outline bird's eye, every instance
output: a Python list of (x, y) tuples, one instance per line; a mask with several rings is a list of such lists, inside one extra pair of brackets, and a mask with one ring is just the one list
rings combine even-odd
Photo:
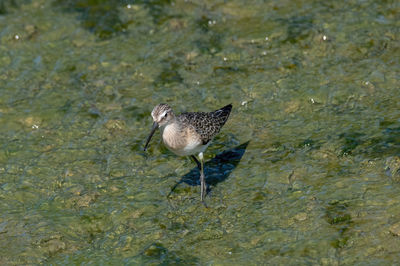
[(167, 117), (168, 115), (168, 113), (165, 113), (164, 117)]

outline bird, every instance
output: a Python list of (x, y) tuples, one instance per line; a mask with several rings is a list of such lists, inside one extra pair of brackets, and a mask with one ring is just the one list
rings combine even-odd
[[(232, 104), (229, 104), (217, 110), (210, 112), (185, 112), (179, 115), (175, 115), (171, 107), (165, 103), (160, 103), (153, 108), (151, 115), (153, 119), (153, 123), (150, 134), (149, 134), (144, 147), (144, 151), (146, 151), (152, 137), (158, 128), (161, 130), (162, 139), (164, 144), (170, 151), (179, 156), (190, 156), (195, 162), (200, 172), (201, 200), (204, 204), (204, 200), (206, 193), (206, 185), (204, 171), (204, 153), (207, 148), (226, 122), (232, 110)], [(198, 155), (198, 161), (195, 155)]]

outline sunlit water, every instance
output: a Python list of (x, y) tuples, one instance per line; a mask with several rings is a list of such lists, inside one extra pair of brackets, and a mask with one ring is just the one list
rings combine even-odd
[[(72, 263), (117, 264), (263, 264), (393, 264), (400, 260), (400, 171), (399, 4), (395, 1), (202, 1), (175, 1), (1, 0), (0, 10), (0, 264)], [(206, 199), (207, 209), (201, 204), (196, 165), (187, 158), (180, 158), (167, 151), (156, 134), (147, 153), (141, 150), (151, 127), (150, 111), (159, 102), (168, 102), (177, 113), (185, 111), (211, 111), (230, 103), (234, 106), (231, 117), (206, 152), (206, 173), (210, 187)]]

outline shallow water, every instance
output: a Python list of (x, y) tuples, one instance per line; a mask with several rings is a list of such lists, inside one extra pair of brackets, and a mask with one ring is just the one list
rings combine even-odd
[[(0, 5), (0, 224), (0, 264), (74, 263), (131, 264), (262, 264), (392, 264), (400, 260), (400, 183), (399, 4), (395, 1), (227, 1), (93, 1), (85, 0), (53, 1), (3, 0)], [(168, 102), (177, 113), (184, 111), (210, 111), (232, 102), (234, 107), (229, 120), (206, 153), (206, 174), (210, 185), (206, 209), (200, 202), (200, 189), (195, 164), (187, 158), (177, 157), (164, 148), (157, 133), (146, 152), (141, 151), (152, 123), (150, 115), (153, 106), (161, 102)]]

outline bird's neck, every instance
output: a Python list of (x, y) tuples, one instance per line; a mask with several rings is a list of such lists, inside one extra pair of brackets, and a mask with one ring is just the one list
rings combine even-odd
[(171, 125), (175, 125), (174, 124), (178, 125), (176, 116), (171, 112), (169, 115), (168, 120), (165, 122), (164, 123), (160, 123), (160, 127), (159, 127), (162, 133), (165, 129), (165, 128)]

